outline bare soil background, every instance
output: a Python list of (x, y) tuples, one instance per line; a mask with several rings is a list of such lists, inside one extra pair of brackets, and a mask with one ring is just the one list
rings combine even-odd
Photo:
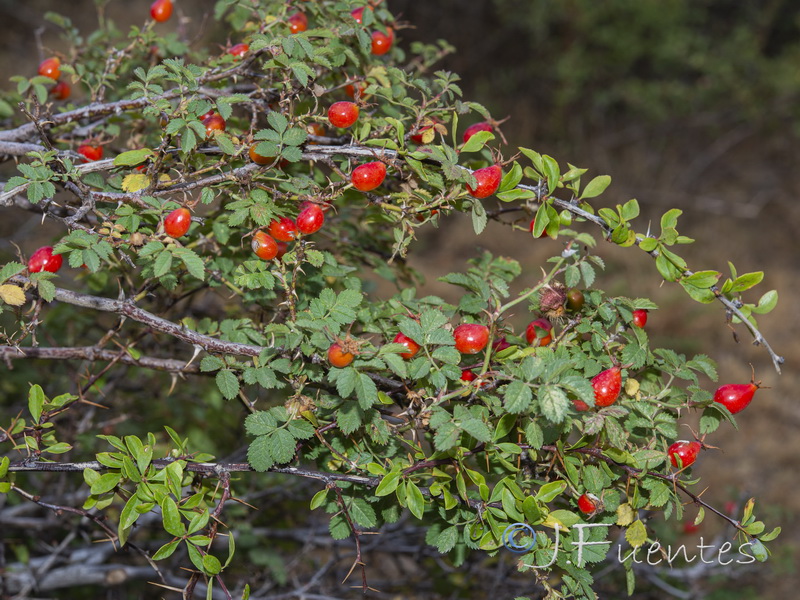
[[(726, 424), (708, 440), (721, 449), (704, 453), (695, 471), (710, 488), (704, 497), (720, 506), (730, 499), (755, 496), (769, 528), (780, 523), (784, 528), (770, 563), (753, 570), (701, 583), (712, 598), (792, 598), (800, 587), (800, 484), (800, 443), (799, 362), (800, 313), (795, 302), (800, 293), (799, 188), (797, 141), (789, 127), (771, 130), (746, 125), (720, 134), (700, 119), (679, 121), (669, 117), (659, 123), (638, 121), (618, 116), (590, 129), (576, 117), (555, 137), (545, 121), (549, 117), (523, 92), (492, 96), (492, 82), (515, 55), (515, 39), (492, 28), (493, 3), (475, 0), (393, 0), (389, 6), (417, 27), (400, 32), (404, 44), (413, 39), (432, 41), (442, 37), (455, 45), (460, 52), (446, 59), (443, 67), (462, 74), (465, 95), (488, 106), (496, 117), (512, 116), (503, 129), (511, 145), (524, 145), (613, 178), (613, 185), (601, 201), (607, 206), (635, 197), (643, 208), (642, 222), (651, 219), (656, 227), (661, 213), (672, 207), (684, 209), (681, 232), (699, 241), (681, 249), (691, 268), (727, 271), (726, 260), (732, 260), (740, 272), (763, 270), (767, 273), (760, 290), (777, 289), (781, 299), (774, 313), (760, 318), (763, 334), (786, 361), (778, 377), (763, 349), (751, 346), (748, 334), (740, 328), (740, 343), (734, 341), (721, 306), (693, 304), (677, 285), (661, 285), (653, 262), (647, 255), (601, 243), (597, 250), (609, 267), (597, 283), (611, 293), (650, 297), (662, 307), (651, 315), (647, 326), (653, 342), (686, 353), (706, 353), (718, 362), (721, 382), (747, 382), (750, 377), (750, 364), (768, 389), (760, 390), (749, 410), (740, 415), (738, 433)], [(95, 26), (93, 4), (90, 0), (0, 0), (0, 81), (16, 73), (33, 72), (40, 59), (36, 32), (47, 9), (69, 14), (85, 33)], [(459, 268), (478, 251), (469, 220), (452, 216), (426, 231), (410, 262), (428, 278), (424, 290), (453, 299), (458, 292), (435, 278)], [(533, 282), (545, 258), (559, 251), (559, 241), (537, 240), (492, 223), (477, 241), (482, 248), (519, 259)], [(55, 233), (32, 219), (21, 223), (4, 219), (0, 226), (0, 250), (11, 251), (10, 242), (24, 234), (32, 236), (24, 245), (26, 252), (37, 247), (36, 237)], [(109, 13), (123, 30), (147, 12), (149, 0), (110, 2)], [(212, 8), (213, 0), (183, 1), (175, 7), (188, 14)], [(45, 46), (62, 48), (50, 26), (41, 33)], [(712, 536), (719, 528), (711, 516), (696, 535)], [(522, 91), (531, 81), (519, 81)]]

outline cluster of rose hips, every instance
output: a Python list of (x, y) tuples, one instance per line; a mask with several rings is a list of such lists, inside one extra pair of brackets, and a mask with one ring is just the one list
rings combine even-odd
[(69, 98), (71, 94), (71, 87), (67, 82), (59, 79), (61, 75), (61, 60), (57, 57), (51, 57), (42, 61), (38, 68), (38, 74), (45, 77), (55, 80), (56, 84), (50, 89), (49, 93), (55, 100), (65, 100)]

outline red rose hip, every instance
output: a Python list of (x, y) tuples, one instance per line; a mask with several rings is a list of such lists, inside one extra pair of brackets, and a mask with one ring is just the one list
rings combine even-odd
[(84, 157), (84, 162), (90, 162), (97, 161), (101, 159), (103, 155), (103, 150), (102, 146), (94, 146), (88, 143), (84, 143), (78, 147), (77, 152)]
[(50, 57), (41, 62), (38, 69), (38, 74), (45, 77), (48, 77), (54, 80), (58, 80), (61, 74), (60, 70), (61, 60), (57, 57)]
[(279, 250), (277, 242), (269, 235), (263, 231), (257, 231), (254, 235), (251, 241), (251, 249), (258, 257), (264, 260), (273, 260), (277, 255)]
[(394, 36), (392, 28), (387, 28), (387, 33), (376, 31), (372, 33), (371, 53), (374, 55), (384, 55), (391, 49), (394, 40)]
[(579, 510), (583, 513), (588, 515), (592, 515), (597, 512), (599, 505), (599, 499), (594, 494), (584, 493), (579, 497), (577, 502)]
[(648, 311), (643, 309), (635, 309), (633, 313), (632, 321), (635, 326), (640, 328), (644, 328), (647, 322), (648, 316)]
[(59, 81), (51, 89), (49, 93), (54, 99), (59, 100), (65, 100), (69, 98), (71, 94), (71, 87), (67, 82), (63, 81)]
[(481, 199), (490, 196), (496, 192), (499, 187), (502, 177), (502, 170), (498, 165), (493, 165), (474, 171), (473, 175), (476, 179), (477, 183), (475, 187), (467, 186), (468, 191), (473, 197)]
[(245, 56), (249, 50), (249, 45), (245, 43), (238, 43), (232, 47), (228, 50), (228, 54), (229, 54), (237, 58), (241, 58)]
[(205, 127), (207, 136), (211, 137), (214, 131), (226, 131), (226, 121), (219, 113), (213, 113), (204, 117), (201, 122)]
[(191, 224), (191, 215), (189, 210), (183, 207), (174, 210), (164, 219), (164, 229), (166, 234), (173, 238), (177, 238), (181, 237), (187, 233)]
[(595, 396), (595, 405), (599, 407), (607, 407), (614, 403), (617, 399), (621, 390), (621, 370), (617, 365), (598, 374), (591, 380), (591, 384), (594, 390)]
[(461, 354), (475, 354), (481, 351), (486, 347), (489, 337), (489, 331), (488, 327), (478, 324), (467, 323), (457, 326), (454, 331), (455, 347)]
[(669, 447), (667, 453), (673, 466), (677, 468), (684, 468), (693, 464), (697, 457), (702, 446), (700, 442), (696, 441), (688, 441), (682, 440), (674, 443)]
[(398, 354), (403, 358), (409, 360), (415, 356), (420, 349), (420, 345), (409, 337), (399, 332), (392, 341), (392, 343), (402, 344), (407, 348), (407, 352), (402, 352)]
[(376, 161), (360, 165), (354, 169), (351, 175), (351, 182), (356, 189), (363, 192), (370, 191), (380, 186), (383, 182), (386, 176), (386, 165), (380, 161)]
[(152, 4), (150, 10), (150, 14), (153, 19), (158, 22), (165, 22), (170, 18), (173, 10), (172, 0), (156, 0)]
[(29, 258), (27, 266), (30, 273), (36, 273), (44, 271), (48, 272), (55, 273), (61, 268), (63, 262), (63, 258), (60, 254), (54, 255), (52, 247), (48, 246), (37, 249)]
[(314, 233), (320, 229), (324, 223), (324, 214), (321, 208), (315, 204), (307, 204), (300, 212), (296, 220), (296, 227), (299, 232), (306, 235)]
[(292, 15), (288, 18), (288, 22), (291, 34), (296, 34), (308, 30), (308, 20), (306, 16), (303, 12), (297, 12)]
[(340, 128), (349, 128), (356, 122), (359, 116), (359, 108), (355, 103), (347, 101), (340, 101), (331, 105), (328, 110), (328, 118), (331, 124)]
[(343, 368), (352, 363), (355, 357), (352, 353), (344, 351), (342, 347), (339, 343), (334, 343), (329, 348), (327, 354), (328, 360), (331, 365), (338, 368)]
[(294, 221), (286, 217), (281, 217), (269, 223), (268, 232), (274, 239), (283, 242), (287, 242), (294, 241), (297, 235), (297, 227)]
[(759, 388), (758, 384), (752, 382), (747, 384), (727, 384), (720, 387), (716, 390), (713, 400), (725, 406), (733, 415), (743, 410), (749, 405), (753, 398), (755, 393)]
[(541, 318), (533, 321), (526, 327), (526, 338), (529, 344), (535, 346), (547, 346), (552, 340), (552, 325), (547, 319)]

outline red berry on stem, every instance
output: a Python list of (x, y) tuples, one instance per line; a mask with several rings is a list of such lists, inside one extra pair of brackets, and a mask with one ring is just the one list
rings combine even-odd
[(475, 380), (477, 376), (476, 376), (472, 370), (466, 369), (464, 371), (463, 369), (461, 374), (460, 379), (465, 382), (470, 382)]
[(207, 136), (211, 137), (214, 131), (226, 131), (226, 120), (219, 114), (214, 112), (214, 113), (204, 117), (201, 122), (205, 127)]
[(669, 447), (667, 453), (673, 466), (677, 468), (684, 468), (689, 466), (694, 463), (702, 447), (701, 443), (697, 441), (688, 441), (682, 440), (674, 443)]
[(392, 28), (387, 28), (387, 34), (379, 31), (373, 31), (372, 36), (371, 53), (374, 55), (384, 55), (391, 49), (394, 40), (394, 36)]
[(95, 146), (85, 143), (78, 147), (77, 152), (85, 158), (84, 162), (97, 161), (101, 159), (103, 155), (103, 150), (102, 146)]
[(153, 19), (158, 22), (165, 22), (170, 18), (173, 10), (172, 0), (156, 0), (152, 4), (150, 10), (150, 14)]
[(617, 365), (598, 374), (591, 380), (591, 384), (594, 390), (595, 396), (595, 405), (599, 407), (604, 407), (609, 406), (615, 402), (620, 394), (622, 382), (621, 370)]
[(271, 236), (277, 240), (283, 242), (287, 242), (294, 241), (297, 236), (297, 227), (294, 221), (286, 217), (281, 217), (278, 219), (274, 220), (269, 224), (268, 231)]
[(343, 368), (351, 364), (355, 357), (352, 353), (344, 351), (339, 343), (334, 343), (329, 348), (327, 354), (328, 360), (331, 365), (338, 368)]
[(241, 58), (245, 56), (249, 50), (249, 45), (245, 43), (238, 43), (232, 47), (228, 50), (228, 54), (232, 55), (237, 58)]
[(277, 242), (269, 235), (263, 231), (257, 231), (254, 235), (251, 244), (252, 251), (260, 258), (264, 260), (272, 260), (277, 256), (279, 248)]
[(584, 514), (591, 515), (598, 511), (599, 503), (599, 499), (594, 494), (584, 493), (579, 497), (577, 502), (579, 510)]
[(541, 318), (533, 321), (526, 327), (526, 338), (529, 344), (529, 345), (540, 346), (547, 346), (552, 340), (552, 325), (546, 318)]
[(359, 108), (355, 103), (347, 101), (340, 101), (331, 105), (328, 110), (328, 118), (331, 124), (337, 127), (344, 128), (349, 128), (356, 122), (359, 116)]
[(489, 337), (489, 331), (488, 327), (478, 324), (467, 323), (457, 326), (454, 331), (455, 347), (461, 354), (475, 354), (481, 351), (486, 347)]
[(60, 254), (54, 255), (52, 247), (47, 246), (38, 249), (29, 258), (27, 266), (30, 273), (36, 273), (44, 271), (55, 273), (61, 268), (63, 262), (63, 258)]
[(463, 135), (463, 142), (466, 143), (472, 136), (481, 131), (487, 131), (491, 132), (495, 130), (489, 123), (485, 122), (480, 122), (472, 125), (468, 127), (465, 131)]
[(644, 309), (637, 309), (633, 311), (633, 316), (632, 321), (635, 326), (640, 328), (644, 328), (647, 322), (648, 316), (648, 311)]
[(324, 214), (321, 208), (315, 204), (307, 204), (300, 212), (296, 220), (296, 227), (299, 232), (306, 235), (311, 234), (319, 230), (324, 225)]
[(177, 238), (181, 237), (187, 233), (191, 224), (191, 215), (189, 210), (183, 207), (174, 210), (164, 219), (164, 229), (167, 235), (173, 238)]
[(292, 15), (288, 18), (288, 22), (291, 34), (296, 34), (308, 30), (308, 20), (306, 16), (303, 12), (297, 12)]
[(747, 384), (727, 384), (720, 387), (716, 390), (713, 400), (725, 406), (733, 415), (743, 410), (749, 405), (753, 398), (755, 393), (759, 388), (758, 384), (752, 382)]
[(360, 165), (354, 169), (351, 175), (351, 182), (356, 189), (363, 192), (370, 191), (380, 186), (383, 182), (386, 176), (386, 165), (380, 161), (376, 161)]
[(61, 60), (57, 57), (50, 57), (41, 62), (38, 69), (38, 74), (42, 76), (48, 77), (54, 80), (58, 80), (61, 74), (60, 70)]
[(407, 352), (398, 353), (402, 358), (409, 360), (415, 356), (420, 349), (420, 345), (416, 343), (413, 339), (401, 333), (398, 333), (393, 340), (392, 343), (402, 344), (407, 348)]
[(71, 94), (71, 87), (67, 82), (63, 81), (59, 81), (49, 92), (51, 96), (58, 100), (65, 100), (69, 98)]
[(479, 169), (473, 172), (473, 175), (476, 179), (477, 183), (475, 187), (467, 186), (468, 191), (473, 197), (481, 199), (490, 196), (495, 193), (499, 187), (502, 177), (502, 171), (500, 167), (496, 165), (491, 166)]

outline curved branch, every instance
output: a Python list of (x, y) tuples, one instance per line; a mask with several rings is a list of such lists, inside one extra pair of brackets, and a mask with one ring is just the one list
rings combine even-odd
[[(130, 300), (114, 300), (80, 293), (56, 287), (54, 298), (55, 300), (76, 306), (107, 312), (119, 314), (145, 325), (156, 331), (164, 333), (185, 342), (199, 347), (208, 352), (250, 356), (257, 356), (266, 348), (281, 349), (273, 346), (260, 346), (226, 341), (196, 332), (186, 327), (155, 315), (138, 307)], [(30, 284), (30, 280), (26, 277), (17, 275), (9, 279), (13, 282), (24, 285)]]
[(135, 358), (124, 350), (118, 351), (101, 349), (93, 346), (75, 347), (15, 347), (7, 346), (0, 346), (0, 360), (32, 359), (59, 360), (86, 360), (95, 362), (114, 362), (161, 371), (180, 373), (199, 373), (199, 365), (189, 364), (180, 360), (150, 357), (143, 357)]

